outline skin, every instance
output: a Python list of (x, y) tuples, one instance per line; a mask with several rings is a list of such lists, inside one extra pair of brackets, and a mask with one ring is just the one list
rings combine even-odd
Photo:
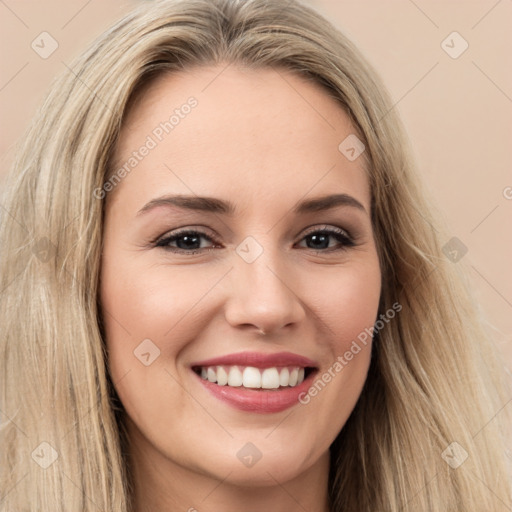
[[(366, 378), (370, 360), (370, 342), (307, 405), (298, 404), (282, 412), (266, 414), (239, 411), (208, 393), (190, 367), (193, 362), (242, 351), (274, 352), (289, 351), (317, 361), (320, 375), (329, 369), (365, 328), (370, 328), (377, 318), (381, 276), (370, 216), (370, 191), (362, 157), (351, 162), (337, 149), (340, 142), (355, 131), (343, 109), (318, 86), (286, 70), (251, 70), (226, 64), (161, 76), (143, 92), (127, 116), (116, 152), (116, 162), (120, 167), (172, 111), (194, 96), (199, 103), (137, 165), (107, 196), (100, 287), (110, 371), (125, 412), (135, 484), (135, 511), (164, 510), (283, 512), (299, 507), (312, 512), (327, 512), (328, 449), (352, 412)], [(162, 205), (137, 216), (146, 203), (167, 193), (207, 196), (233, 202), (238, 212), (233, 216)], [(201, 238), (202, 253), (175, 253), (150, 243), (180, 228), (199, 228), (211, 238)], [(335, 193), (349, 194), (363, 205), (364, 210), (344, 205), (324, 211), (296, 214), (292, 211), (296, 202)], [(334, 235), (324, 238), (320, 246), (312, 244), (310, 234), (326, 228), (342, 228), (355, 239), (355, 246), (342, 245)], [(147, 367), (133, 353), (144, 339), (150, 339), (161, 354)], [(236, 248), (250, 235), (264, 251), (250, 264), (236, 252)], [(249, 441), (263, 454), (255, 465), (246, 468), (236, 453)]]

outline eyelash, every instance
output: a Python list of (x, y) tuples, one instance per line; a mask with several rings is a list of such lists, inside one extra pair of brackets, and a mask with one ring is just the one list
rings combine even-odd
[[(160, 247), (167, 251), (174, 253), (192, 255), (215, 249), (212, 247), (199, 249), (187, 250), (169, 246), (169, 244), (186, 235), (189, 235), (204, 238), (215, 244), (219, 243), (214, 238), (202, 231), (191, 229), (183, 229), (171, 234), (171, 235), (160, 239), (153, 243), (154, 247)], [(346, 251), (347, 249), (356, 245), (354, 239), (343, 229), (329, 227), (331, 228), (323, 228), (310, 231), (304, 235), (301, 241), (309, 236), (321, 234), (335, 237), (341, 245), (324, 249), (314, 249), (305, 247), (304, 249), (308, 249), (317, 252), (331, 252)]]

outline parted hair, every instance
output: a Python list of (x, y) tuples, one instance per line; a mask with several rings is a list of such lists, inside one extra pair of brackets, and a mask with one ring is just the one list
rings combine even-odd
[[(94, 194), (115, 171), (112, 160), (124, 118), (134, 95), (163, 73), (177, 73), (190, 67), (217, 64), (289, 70), (321, 86), (349, 116), (360, 140), (365, 144), (364, 160), (371, 193), (371, 214), (382, 273), (381, 313), (398, 302), (403, 308), (375, 337), (368, 377), (356, 407), (330, 449), (331, 463), (328, 483), (331, 512), (501, 511), (510, 506), (510, 484), (503, 440), (504, 392), (503, 366), (492, 357), (496, 350), (488, 327), (470, 293), (462, 262), (455, 265), (442, 253), (443, 224), (423, 191), (409, 141), (393, 103), (375, 70), (343, 34), (313, 9), (295, 0), (161, 0), (142, 4), (102, 35), (57, 79), (19, 146), (2, 198), (0, 299), (0, 509), (9, 512), (105, 511), (128, 512), (132, 510), (132, 475), (126, 456), (126, 435), (115, 390), (109, 376), (98, 292), (105, 200)], [(442, 453), (455, 441), (469, 456), (458, 468), (450, 467)]]

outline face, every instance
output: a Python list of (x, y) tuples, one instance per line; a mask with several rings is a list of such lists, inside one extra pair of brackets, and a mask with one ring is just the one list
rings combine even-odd
[(365, 381), (370, 361), (371, 340), (355, 349), (353, 342), (376, 322), (381, 276), (370, 216), (370, 192), (363, 158), (349, 159), (337, 147), (355, 131), (346, 114), (319, 86), (283, 70), (250, 70), (232, 66), (198, 68), (158, 78), (135, 102), (125, 122), (115, 156), (119, 180), (108, 187), (100, 286), (110, 374), (125, 410), (129, 436), (137, 451), (163, 471), (183, 471), (224, 480), (248, 486), (289, 480), (328, 463), (328, 449), (352, 412)]

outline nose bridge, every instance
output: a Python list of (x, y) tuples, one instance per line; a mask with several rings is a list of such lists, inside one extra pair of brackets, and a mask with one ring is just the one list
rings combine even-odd
[(291, 267), (287, 266), (282, 252), (270, 242), (269, 237), (260, 237), (261, 242), (252, 237), (248, 237), (237, 248), (234, 255), (234, 267), (231, 278), (232, 282), (226, 312), (226, 318), (232, 326), (250, 324), (268, 333), (290, 324), (297, 323), (302, 319), (304, 312), (300, 299), (293, 289), (293, 284)]

